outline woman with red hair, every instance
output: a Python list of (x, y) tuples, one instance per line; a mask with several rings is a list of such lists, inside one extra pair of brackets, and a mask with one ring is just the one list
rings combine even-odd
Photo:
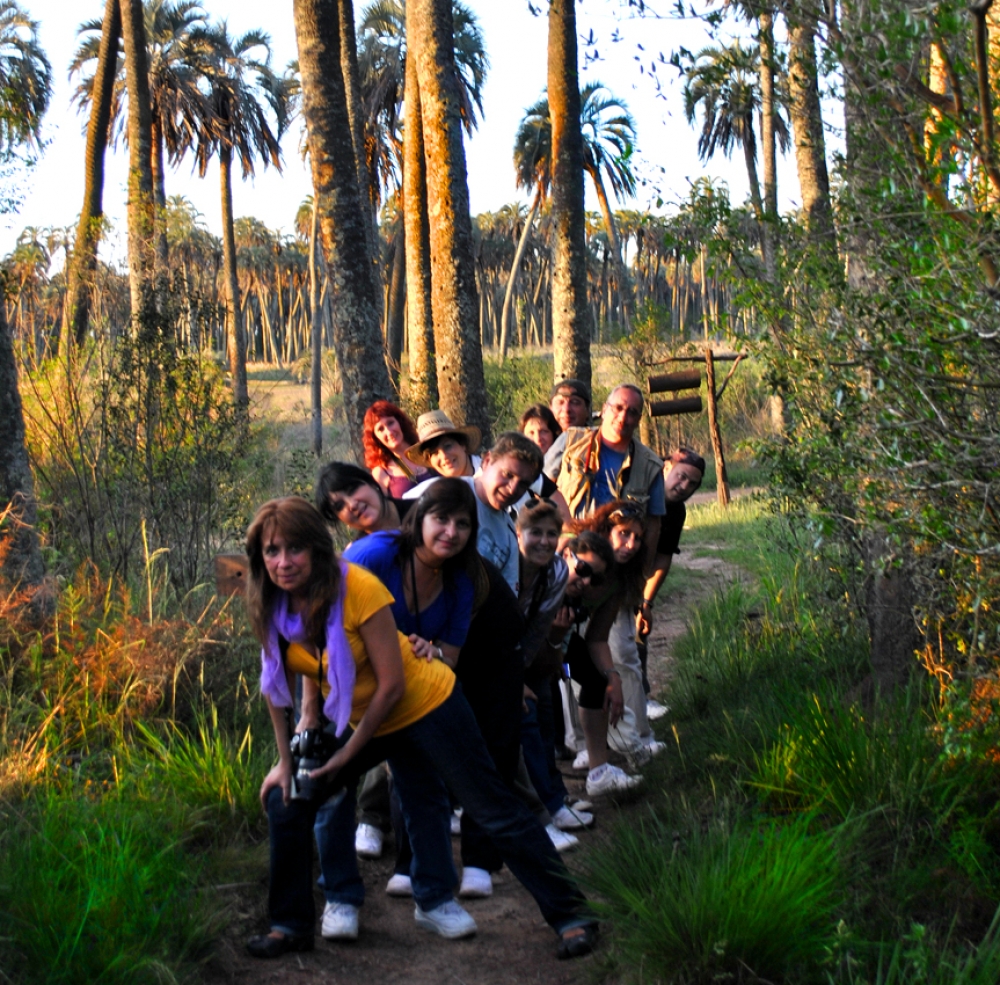
[(417, 431), (413, 423), (403, 410), (387, 400), (377, 400), (366, 411), (363, 424), (363, 441), (366, 467), (371, 471), (373, 477), (387, 496), (398, 499), (415, 486), (427, 474), (427, 470), (408, 461), (405, 457), (405, 451), (418, 441)]

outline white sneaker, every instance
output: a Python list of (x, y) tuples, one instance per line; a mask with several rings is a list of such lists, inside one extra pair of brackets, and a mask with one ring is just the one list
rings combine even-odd
[(359, 932), (359, 908), (351, 904), (326, 902), (323, 912), (321, 934), (324, 939), (333, 940), (357, 940)]
[(579, 840), (576, 836), (560, 830), (553, 824), (548, 824), (545, 829), (547, 834), (558, 852), (563, 852), (568, 851), (574, 848), (579, 844)]
[(596, 796), (609, 793), (626, 791), (638, 786), (642, 779), (640, 775), (630, 776), (619, 768), (610, 764), (605, 764), (589, 772), (586, 783), (586, 788), (588, 796)]
[(398, 897), (412, 897), (412, 890), (411, 877), (405, 874), (395, 873), (390, 879), (386, 886), (386, 893), (391, 896)]
[(567, 806), (563, 806), (551, 817), (555, 827), (563, 831), (582, 829), (593, 824), (594, 819), (591, 813), (576, 810)]
[(493, 887), (491, 875), (487, 870), (470, 866), (466, 866), (463, 871), (462, 879), (459, 894), (461, 898), (485, 898), (492, 895)]
[(429, 911), (423, 911), (419, 906), (415, 906), (415, 920), (418, 926), (436, 933), (448, 939), (458, 939), (470, 936), (476, 933), (477, 926), (474, 920), (462, 906), (455, 900), (451, 900)]
[(667, 743), (656, 740), (652, 735), (648, 740), (643, 742), (643, 746), (647, 751), (650, 757), (656, 756), (663, 752), (667, 749)]
[(589, 770), (589, 756), (587, 750), (585, 748), (576, 755), (571, 767), (575, 770)]
[(383, 833), (378, 828), (368, 824), (362, 823), (356, 828), (355, 845), (356, 853), (359, 857), (369, 859), (376, 859), (381, 857), (383, 849)]
[(651, 721), (655, 721), (665, 716), (669, 711), (669, 707), (651, 698), (647, 698), (646, 711), (646, 716)]
[(571, 810), (578, 812), (589, 812), (593, 810), (593, 802), (586, 800), (575, 800), (570, 806)]
[(450, 821), (450, 827), (451, 835), (458, 837), (461, 833), (461, 822), (462, 808), (457, 808), (452, 814)]
[(627, 755), (632, 766), (641, 766), (646, 764), (655, 756), (663, 752), (667, 747), (666, 743), (660, 742), (651, 736), (648, 741), (643, 741), (636, 747), (628, 751)]

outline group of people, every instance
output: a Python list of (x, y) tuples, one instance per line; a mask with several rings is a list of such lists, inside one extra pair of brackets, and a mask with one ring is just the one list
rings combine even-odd
[[(313, 840), (317, 843), (325, 905), (320, 934), (331, 940), (356, 940), (364, 891), (357, 858), (380, 856), (386, 831), (393, 829), (398, 857), (386, 892), (414, 898), (416, 924), (450, 939), (470, 936), (477, 925), (457, 899), (491, 895), (493, 874), (505, 864), (532, 895), (559, 939), (558, 955), (568, 959), (591, 952), (598, 932), (595, 917), (559, 857), (593, 821), (592, 802), (570, 799), (556, 758), (575, 755), (574, 768), (585, 771), (588, 798), (630, 790), (642, 777), (609, 762), (609, 745), (637, 767), (662, 750), (648, 722), (663, 709), (648, 698), (644, 653), (655, 601), (679, 542), (687, 499), (701, 483), (706, 462), (691, 450), (679, 449), (666, 464), (635, 436), (644, 406), (642, 391), (628, 382), (613, 388), (594, 425), (588, 385), (567, 379), (554, 387), (549, 402), (526, 409), (518, 431), (505, 432), (485, 451), (479, 428), (454, 424), (440, 409), (421, 415), (416, 424), (387, 400), (374, 402), (364, 418), (365, 467), (333, 461), (318, 476), (314, 504), (296, 496), (273, 500), (261, 507), (247, 533), (247, 607), (262, 648), (262, 684), (280, 756), (260, 788), (270, 832), (269, 932), (248, 941), (250, 954), (265, 958), (313, 948), (315, 920), (312, 890)], [(360, 534), (338, 558), (330, 529), (341, 524)], [(456, 825), (461, 837), (462, 880), (454, 868), (451, 838)]]

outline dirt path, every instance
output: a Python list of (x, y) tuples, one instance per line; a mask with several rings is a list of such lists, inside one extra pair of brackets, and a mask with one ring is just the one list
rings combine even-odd
[[(412, 900), (388, 898), (383, 890), (392, 870), (391, 855), (380, 860), (360, 862), (367, 898), (361, 914), (361, 934), (356, 944), (334, 944), (317, 938), (316, 951), (268, 962), (250, 959), (244, 951), (244, 940), (265, 926), (266, 881), (262, 879), (259, 886), (239, 889), (232, 894), (233, 919), (204, 980), (212, 985), (237, 982), (252, 985), (275, 982), (334, 983), (341, 985), (518, 985), (568, 985), (586, 981), (594, 958), (562, 963), (555, 959), (556, 938), (543, 921), (532, 899), (506, 869), (496, 879), (492, 898), (465, 902), (478, 924), (478, 934), (470, 940), (453, 942), (434, 937), (414, 925)], [(660, 694), (671, 677), (673, 643), (684, 633), (686, 616), (722, 582), (739, 574), (717, 557), (680, 554), (674, 566), (701, 573), (699, 577), (683, 579), (685, 587), (669, 592), (669, 605), (658, 605), (650, 649), (650, 676), (654, 694)], [(582, 796), (585, 774), (572, 771), (568, 762), (561, 764), (570, 793)], [(610, 803), (597, 803), (596, 832), (611, 823), (615, 809)], [(571, 869), (578, 865), (593, 834), (584, 833), (579, 850), (563, 856)], [(322, 911), (322, 898), (317, 892), (317, 913)]]

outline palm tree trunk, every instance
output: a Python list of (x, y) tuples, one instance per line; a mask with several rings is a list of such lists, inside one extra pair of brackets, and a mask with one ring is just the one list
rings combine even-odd
[(764, 8), (759, 16), (760, 72), (761, 100), (761, 135), (764, 176), (764, 220), (762, 234), (765, 275), (769, 283), (775, 283), (777, 276), (777, 248), (778, 226), (775, 117), (777, 110), (775, 90), (775, 59), (773, 21), (773, 11), (769, 8)]
[(531, 208), (525, 222), (512, 264), (507, 283), (501, 320), (499, 361), (502, 366), (507, 351), (509, 335), (509, 321), (514, 292), (522, 260), (536, 215), (540, 206), (542, 194), (542, 189), (540, 185), (536, 190)]
[(321, 0), (294, 0), (294, 15), (302, 84), (302, 110), (307, 129), (313, 185), (335, 306), (334, 343), (341, 377), (347, 425), (358, 460), (363, 460), (362, 436), (364, 412), (372, 401), (391, 396), (391, 387), (384, 357), (375, 287), (365, 233), (367, 214), (361, 199), (343, 73), (329, 68), (340, 64), (341, 28), (338, 5)]
[(751, 202), (754, 214), (763, 228), (764, 216), (764, 209), (756, 165), (754, 145), (749, 141), (744, 140), (743, 148), (748, 177)]
[(548, 94), (551, 120), (552, 194), (552, 312), (555, 379), (576, 378), (591, 383), (590, 350), (592, 323), (587, 294), (586, 245), (583, 170), (583, 142), (580, 126), (581, 108), (578, 75), (575, 0), (550, 0), (548, 19)]
[(789, 19), (788, 28), (790, 47), (788, 80), (790, 99), (789, 109), (793, 130), (798, 174), (807, 230), (812, 241), (831, 255), (836, 256), (836, 243), (828, 173), (825, 154), (825, 142), (819, 93), (815, 46), (815, 21), (805, 14), (795, 20)]
[(71, 336), (78, 345), (83, 343), (89, 327), (91, 294), (97, 263), (97, 252), (103, 208), (104, 158), (107, 145), (115, 76), (117, 71), (118, 42), (121, 35), (121, 14), (118, 0), (106, 0), (98, 59), (93, 82), (91, 114), (88, 124), (85, 158), (85, 193), (76, 234), (74, 250), (69, 264), (62, 344), (67, 351)]
[(455, 66), (451, 0), (409, 0), (408, 25), (414, 26), (407, 58), (415, 60), (419, 85), (426, 172), (428, 214), (436, 219), (430, 226), (431, 295), (440, 406), (454, 421), (479, 427), (488, 446), (491, 427), (487, 406), (481, 342), (478, 323), (473, 238), (460, 110), (460, 97)]
[(396, 229), (392, 251), (391, 272), (387, 310), (387, 322), (386, 341), (390, 375), (395, 390), (399, 393), (399, 373), (401, 365), (405, 320), (406, 287), (405, 264), (405, 224), (400, 220)]
[[(406, 58), (406, 99), (403, 106), (403, 220), (406, 249), (406, 333), (410, 352), (408, 389), (411, 407), (417, 415), (437, 406), (437, 368), (434, 357), (434, 323), (431, 313), (431, 258), (430, 225), (427, 218), (427, 169), (424, 159), (423, 121), (420, 109), (420, 83), (417, 77), (417, 59)], [(411, 22), (414, 14), (408, 9), (406, 17), (407, 33), (412, 36)]]
[(323, 437), (322, 422), (322, 364), (323, 342), (322, 308), (320, 302), (320, 290), (317, 263), (319, 224), (318, 200), (314, 197), (313, 202), (309, 252), (309, 280), (311, 323), (310, 327), (311, 351), (311, 423), (312, 449), (317, 458), (322, 454)]
[(128, 192), (128, 246), (131, 304), (133, 326), (141, 333), (152, 331), (155, 325), (154, 256), (154, 229), (155, 207), (152, 164), (151, 104), (148, 81), (148, 63), (143, 19), (142, 0), (121, 0), (122, 30), (125, 52), (125, 63), (128, 94), (129, 177)]
[(158, 285), (158, 291), (164, 299), (167, 291), (168, 263), (168, 244), (166, 226), (166, 211), (163, 136), (154, 118), (151, 123), (151, 142), (152, 154), (151, 159), (155, 212), (154, 217), (156, 233), (155, 247)]
[(224, 143), (219, 152), (222, 220), (223, 272), (226, 312), (226, 345), (235, 404), (238, 414), (243, 418), (247, 415), (249, 404), (247, 373), (247, 352), (245, 335), (243, 329), (236, 259), (231, 178), (232, 148)]
[(622, 308), (625, 331), (630, 333), (633, 319), (633, 301), (631, 284), (623, 258), (622, 250), (613, 213), (600, 172), (597, 168), (587, 168), (588, 173), (592, 179), (607, 233), (613, 266), (618, 285), (619, 300)]
[(377, 209), (372, 179), (368, 166), (365, 139), (365, 121), (361, 95), (353, 4), (352, 0), (338, 0), (340, 19), (340, 60), (347, 99), (347, 107), (354, 149), (359, 189), (368, 220), (365, 226), (365, 235), (372, 266), (372, 275), (375, 283), (379, 321), (383, 316), (381, 285), (380, 244), (376, 213)]

